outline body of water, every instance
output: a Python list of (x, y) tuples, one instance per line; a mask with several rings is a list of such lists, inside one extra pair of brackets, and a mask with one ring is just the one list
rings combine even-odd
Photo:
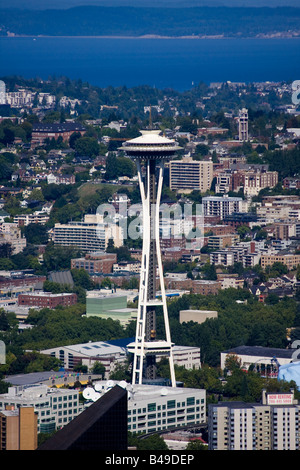
[(46, 80), (49, 76), (66, 76), (72, 79), (81, 79), (99, 87), (116, 86), (125, 86), (129, 87), (147, 84), (161, 89), (169, 87), (181, 91), (191, 88), (192, 84), (229, 81), (238, 82), (277, 81), (300, 80), (300, 38), (290, 39), (169, 39), (109, 38), (39, 37), (35, 38), (23, 37), (8, 38), (3, 36), (0, 40), (0, 76), (18, 75), (27, 78), (39, 77)]

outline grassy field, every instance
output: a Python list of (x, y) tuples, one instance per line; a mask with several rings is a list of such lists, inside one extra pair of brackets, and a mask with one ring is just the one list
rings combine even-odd
[(135, 187), (131, 185), (116, 184), (104, 183), (94, 183), (89, 182), (82, 184), (78, 189), (78, 193), (80, 197), (81, 198), (85, 198), (86, 196), (90, 196), (94, 194), (97, 191), (105, 187), (111, 190), (111, 194), (112, 194), (123, 188), (124, 189), (132, 190)]

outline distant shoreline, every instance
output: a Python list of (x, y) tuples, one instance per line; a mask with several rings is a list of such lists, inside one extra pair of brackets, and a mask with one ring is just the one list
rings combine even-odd
[(288, 35), (290, 36), (271, 34), (273, 35), (242, 36), (234, 36), (212, 35), (211, 36), (207, 35), (199, 36), (201, 35), (175, 36), (167, 36), (150, 34), (146, 35), (138, 36), (110, 35), (45, 35), (28, 35), (14, 34), (10, 34), (5, 36), (0, 36), (0, 38), (30, 38), (34, 39), (45, 38), (68, 38), (72, 39), (76, 38), (91, 39), (154, 39), (183, 39), (181, 40), (190, 39), (200, 40), (205, 39), (234, 39), (232, 40), (241, 39), (284, 39), (300, 39), (300, 34), (296, 36), (294, 35)]

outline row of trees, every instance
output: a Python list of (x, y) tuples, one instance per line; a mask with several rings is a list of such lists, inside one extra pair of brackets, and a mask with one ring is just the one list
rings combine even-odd
[[(274, 305), (266, 305), (258, 302), (256, 298), (246, 290), (227, 289), (219, 291), (218, 295), (201, 296), (196, 294), (184, 295), (180, 299), (171, 301), (168, 307), (172, 340), (178, 345), (184, 345), (197, 346), (201, 348), (201, 358), (203, 362), (214, 367), (218, 366), (220, 362), (220, 352), (241, 345), (258, 345), (269, 347), (285, 348), (288, 344), (286, 333), (287, 328), (299, 326), (300, 309), (295, 299), (289, 298), (284, 298)], [(179, 311), (189, 309), (210, 310), (218, 311), (218, 318), (207, 320), (201, 324), (190, 322), (180, 324), (179, 319)], [(163, 317), (158, 314), (157, 323), (157, 329), (160, 335), (163, 335)], [(247, 301), (245, 303), (237, 303), (237, 300)]]
[(46, 246), (43, 255), (43, 264), (40, 264), (38, 260), (39, 253), (38, 252), (38, 247), (29, 243), (22, 252), (16, 254), (12, 254), (11, 244), (7, 243), (0, 246), (0, 263), (1, 269), (13, 270), (16, 269), (34, 269), (36, 274), (45, 275), (51, 271), (70, 269), (71, 263), (71, 259), (74, 258), (80, 257), (82, 253), (78, 248), (70, 246), (71, 247), (65, 247), (49, 242)]
[(82, 343), (90, 341), (97, 341), (108, 340), (116, 338), (123, 338), (132, 333), (131, 328), (125, 330), (117, 321), (101, 319), (96, 317), (85, 317), (85, 304), (80, 303), (70, 307), (65, 307), (59, 306), (53, 310), (46, 308), (39, 310), (31, 309), (26, 322), (34, 327), (27, 330), (21, 335), (17, 333), (17, 326), (10, 321), (10, 328), (0, 334), (1, 338), (7, 346), (8, 352), (17, 353), (21, 350), (32, 350), (37, 351), (51, 347), (56, 347), (61, 345)]
[[(184, 383), (185, 387), (206, 389), (207, 395), (207, 403), (217, 403), (218, 401), (235, 400), (247, 402), (260, 402), (263, 388), (269, 393), (282, 392), (289, 392), (291, 387), (295, 387), (295, 385), (285, 381), (280, 381), (267, 377), (263, 377), (253, 370), (245, 371), (240, 368), (237, 362), (232, 362), (233, 366), (224, 371), (217, 367), (214, 368), (204, 364), (201, 369), (188, 370), (183, 367), (175, 366), (175, 372), (176, 380)], [(167, 359), (162, 359), (158, 366), (158, 372), (161, 377), (169, 377), (169, 367)], [(300, 398), (300, 392), (295, 389), (296, 398)]]
[[(220, 352), (242, 345), (258, 345), (269, 347), (285, 348), (288, 344), (286, 332), (288, 328), (299, 328), (300, 324), (300, 310), (295, 299), (287, 298), (282, 299), (275, 305), (270, 306), (259, 303), (247, 290), (228, 289), (220, 291), (218, 295), (203, 296), (196, 294), (184, 295), (180, 298), (169, 301), (168, 307), (172, 340), (178, 345), (196, 346), (201, 348), (201, 361), (211, 367), (218, 367), (220, 363)], [(27, 322), (35, 328), (24, 331), (22, 335), (15, 335), (15, 326), (9, 318), (10, 328), (6, 327), (5, 335), (6, 343), (11, 345), (12, 352), (17, 348), (36, 350), (54, 347), (65, 344), (135, 336), (135, 326), (134, 321), (124, 329), (117, 321), (82, 316), (85, 312), (85, 303), (79, 303), (74, 306), (66, 308), (59, 307), (55, 310), (43, 309), (39, 311), (31, 310)], [(192, 322), (180, 323), (179, 318), (179, 312), (190, 308), (202, 310), (213, 310), (218, 312), (218, 318), (210, 319), (201, 324)], [(164, 337), (164, 324), (162, 314), (159, 310), (157, 317), (157, 331), (158, 337)], [(49, 290), (55, 291), (56, 286), (48, 282), (44, 286)], [(246, 303), (237, 303), (238, 299)], [(2, 312), (2, 323), (4, 318)]]

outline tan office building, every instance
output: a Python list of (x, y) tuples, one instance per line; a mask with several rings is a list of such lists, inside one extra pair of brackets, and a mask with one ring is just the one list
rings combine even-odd
[(218, 316), (218, 312), (216, 311), (204, 310), (194, 310), (190, 309), (188, 310), (180, 310), (179, 315), (179, 320), (181, 324), (185, 322), (185, 323), (192, 322), (199, 323), (199, 324), (203, 323), (208, 319), (213, 318), (217, 318)]
[(0, 413), (0, 450), (35, 450), (37, 447), (37, 423), (38, 417), (33, 407), (23, 407), (17, 408), (13, 406), (7, 406), (7, 408)]
[(194, 160), (190, 157), (185, 157), (181, 160), (172, 160), (169, 165), (170, 173), (170, 189), (188, 193), (194, 190), (198, 190), (203, 193), (210, 190), (213, 177), (213, 161), (200, 161)]
[(261, 266), (264, 270), (266, 266), (272, 266), (275, 262), (279, 262), (287, 266), (288, 270), (291, 270), (297, 267), (300, 263), (300, 255), (294, 254), (283, 254), (277, 253), (275, 254), (263, 254), (261, 257)]

